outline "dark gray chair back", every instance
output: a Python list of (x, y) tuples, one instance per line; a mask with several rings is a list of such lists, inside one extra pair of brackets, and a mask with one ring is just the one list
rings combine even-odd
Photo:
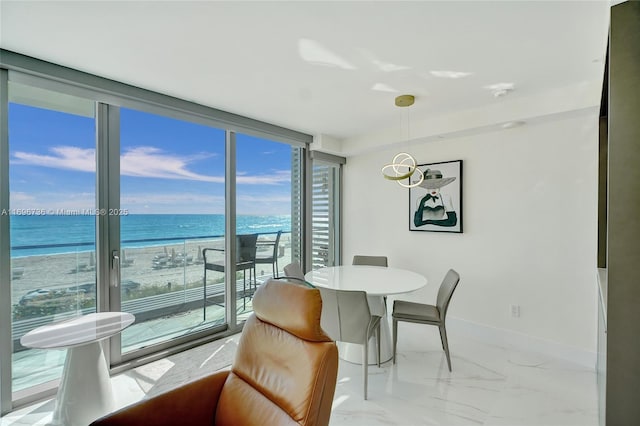
[(256, 246), (258, 235), (256, 234), (244, 234), (242, 235), (237, 235), (236, 245), (237, 244), (236, 250), (237, 256), (236, 263), (251, 262), (255, 262), (257, 246)]
[(378, 256), (358, 255), (354, 255), (352, 263), (354, 265), (362, 265), (375, 266), (388, 267), (388, 261), (386, 256)]
[(450, 269), (445, 276), (440, 286), (437, 296), (436, 305), (440, 313), (441, 321), (444, 321), (448, 307), (454, 291), (456, 288), (460, 280), (460, 277), (458, 273), (452, 269)]
[(264, 241), (262, 240), (258, 241), (257, 245), (264, 246), (272, 246), (272, 249), (268, 256), (262, 257), (256, 257), (256, 263), (274, 263), (278, 257), (279, 241), (281, 237), (282, 231), (278, 231), (274, 240)]

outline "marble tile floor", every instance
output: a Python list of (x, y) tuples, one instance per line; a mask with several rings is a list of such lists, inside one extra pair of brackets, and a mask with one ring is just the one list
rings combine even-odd
[[(331, 426), (416, 425), (557, 426), (596, 426), (598, 422), (595, 372), (576, 364), (539, 354), (486, 344), (467, 335), (450, 332), (453, 372), (449, 373), (436, 328), (406, 323), (400, 325), (397, 364), (385, 363), (381, 368), (369, 366), (369, 400), (362, 399), (362, 366), (340, 360), (338, 381), (332, 411)], [(112, 378), (118, 408), (145, 397), (163, 392), (183, 382), (193, 380), (230, 364), (236, 347), (238, 335), (145, 365)], [(14, 411), (0, 420), (0, 426), (45, 425), (50, 421), (54, 403), (50, 400)]]

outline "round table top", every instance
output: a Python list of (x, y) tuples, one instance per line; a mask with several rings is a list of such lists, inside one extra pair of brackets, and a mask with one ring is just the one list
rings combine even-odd
[(353, 290), (364, 291), (369, 295), (381, 296), (405, 293), (417, 290), (427, 284), (426, 277), (411, 271), (397, 268), (359, 265), (342, 265), (344, 266), (327, 267), (308, 272), (304, 279), (317, 286), (345, 290)]
[(101, 312), (81, 316), (41, 326), (25, 334), (20, 340), (21, 344), (26, 347), (43, 349), (64, 348), (83, 345), (108, 338), (124, 329), (133, 323), (135, 319), (133, 314), (121, 312)]

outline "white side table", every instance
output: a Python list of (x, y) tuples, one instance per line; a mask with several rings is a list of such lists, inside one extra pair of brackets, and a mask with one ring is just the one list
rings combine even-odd
[(120, 312), (104, 312), (91, 314), (39, 327), (25, 334), (20, 340), (21, 344), (26, 347), (44, 349), (68, 349), (56, 401), (52, 424), (67, 426), (86, 426), (94, 420), (112, 411), (115, 407), (110, 381), (109, 371), (100, 341), (108, 338), (120, 332), (134, 322), (135, 318), (132, 314)]

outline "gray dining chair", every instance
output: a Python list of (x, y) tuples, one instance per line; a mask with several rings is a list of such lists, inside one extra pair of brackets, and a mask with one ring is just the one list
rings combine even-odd
[(304, 280), (304, 274), (299, 263), (297, 262), (292, 262), (284, 267), (284, 273), (285, 277), (291, 277), (300, 279)]
[[(279, 269), (278, 268), (278, 257), (279, 243), (282, 231), (278, 231), (274, 239), (272, 240), (262, 240), (258, 239), (256, 244), (258, 250), (256, 254), (255, 263), (258, 264), (271, 264), (272, 268), (272, 277), (277, 277)], [(266, 255), (259, 253), (264, 250), (268, 251)]]
[(363, 369), (364, 399), (367, 400), (368, 378), (368, 341), (375, 334), (376, 338), (378, 367), (380, 366), (380, 323), (381, 317), (371, 313), (367, 299), (366, 291), (358, 291), (339, 290), (321, 287), (317, 287), (320, 291), (322, 299), (321, 327), (333, 340), (343, 342), (358, 344), (362, 345), (363, 357), (362, 361)]
[[(356, 255), (353, 255), (352, 265), (362, 265), (371, 266), (388, 267), (388, 261), (387, 256)], [(369, 296), (368, 300), (371, 308), (377, 314), (386, 314), (387, 310), (387, 296), (383, 296), (382, 299), (374, 297)]]
[[(236, 249), (235, 268), (236, 272), (243, 271), (243, 309), (246, 309), (246, 301), (247, 295), (251, 296), (257, 287), (256, 270), (255, 266), (256, 246), (258, 234), (236, 235)], [(223, 273), (225, 272), (224, 248), (206, 248), (202, 251), (204, 264), (203, 290), (204, 294), (204, 306), (206, 308), (207, 298), (207, 270)], [(249, 270), (249, 292), (247, 292), (246, 284), (246, 271)], [(208, 255), (208, 252), (218, 252), (217, 257)], [(252, 291), (252, 276), (254, 287)], [(204, 313), (206, 320), (206, 310), (205, 308)]]
[(388, 260), (386, 256), (380, 256), (358, 255), (354, 255), (353, 258), (352, 265), (362, 265), (377, 266), (388, 267)]
[(399, 300), (394, 301), (392, 316), (393, 320), (393, 363), (396, 362), (397, 330), (397, 323), (401, 321), (431, 325), (438, 326), (440, 334), (443, 349), (445, 353), (448, 365), (449, 371), (452, 371), (445, 321), (448, 307), (454, 291), (459, 283), (460, 277), (456, 270), (450, 269), (445, 276), (438, 291), (436, 305), (425, 304)]

